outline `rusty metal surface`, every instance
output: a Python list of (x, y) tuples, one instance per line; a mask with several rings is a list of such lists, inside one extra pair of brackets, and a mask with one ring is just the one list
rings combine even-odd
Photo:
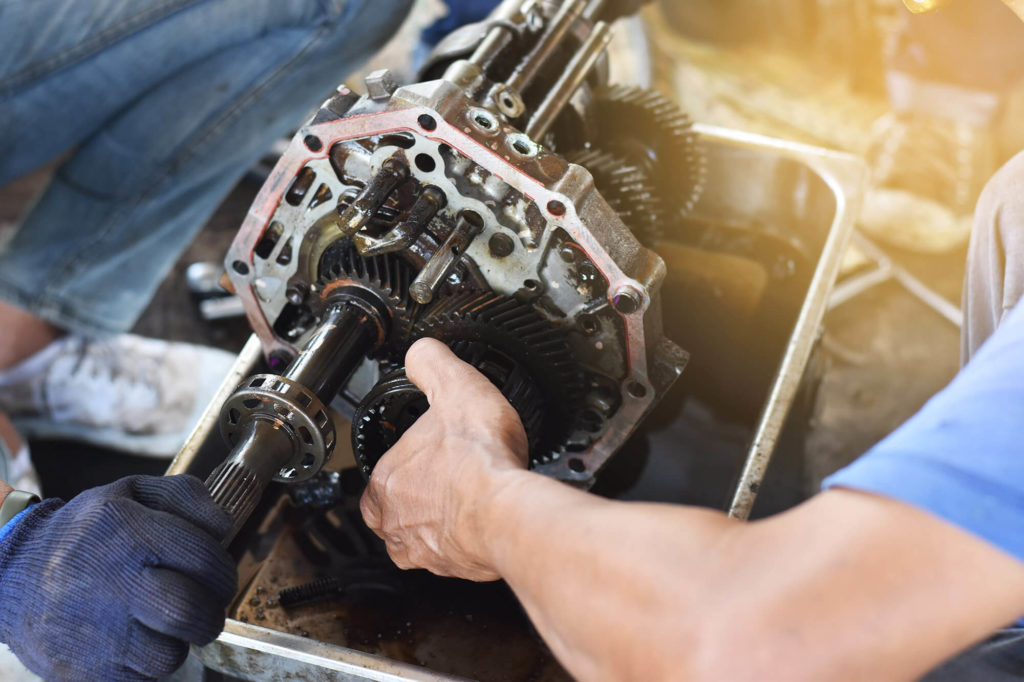
[[(272, 548), (254, 564), (255, 572), (236, 600), (225, 635), (198, 654), (210, 668), (251, 679), (287, 679), (266, 676), (268, 669), (302, 670), (300, 679), (320, 679), (324, 672), (341, 670), (352, 679), (471, 679), (499, 682), (542, 680), (556, 682), (570, 679), (538, 636), (508, 587), (501, 583), (483, 584), (440, 578), (424, 572), (398, 572), (384, 555), (384, 550), (362, 523), (353, 500), (328, 514), (312, 514), (306, 509), (297, 509), (282, 499), (261, 522), (262, 543), (273, 539)], [(366, 587), (286, 608), (281, 605), (280, 592), (326, 576), (344, 575), (344, 567), (370, 558)], [(339, 556), (326, 534), (341, 526), (344, 537), (360, 536), (362, 557)], [(276, 642), (287, 650), (276, 650), (281, 661), (266, 656), (266, 645)], [(312, 659), (296, 655), (312, 651), (320, 652)], [(375, 677), (382, 669), (396, 677)], [(320, 532), (309, 532), (314, 520)], [(240, 573), (247, 575), (245, 558)]]

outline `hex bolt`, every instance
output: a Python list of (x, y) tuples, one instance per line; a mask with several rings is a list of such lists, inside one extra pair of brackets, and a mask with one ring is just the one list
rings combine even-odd
[(507, 257), (513, 253), (515, 249), (515, 243), (513, 239), (504, 233), (496, 233), (490, 239), (488, 243), (489, 251), (491, 256), (498, 259)]

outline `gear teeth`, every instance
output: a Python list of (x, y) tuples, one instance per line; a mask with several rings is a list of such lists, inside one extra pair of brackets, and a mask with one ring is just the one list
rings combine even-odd
[(662, 236), (662, 226), (665, 216), (665, 209), (659, 194), (644, 171), (632, 165), (624, 158), (608, 152), (594, 149), (569, 156), (569, 160), (588, 169), (594, 177), (595, 184), (608, 203), (641, 242), (649, 246), (656, 245)]
[(657, 91), (626, 85), (615, 85), (603, 88), (596, 94), (596, 107), (602, 141), (613, 141), (624, 136), (639, 140), (657, 152), (658, 160), (652, 178), (660, 196), (684, 214), (692, 211), (703, 192), (706, 178), (706, 159), (700, 148), (698, 137), (692, 127), (692, 120), (677, 104)]
[(506, 356), (521, 367), (530, 379), (539, 387), (544, 402), (539, 418), (543, 423), (535, 461), (544, 461), (565, 442), (577, 420), (584, 391), (582, 374), (562, 333), (532, 308), (512, 298), (493, 293), (466, 292), (442, 299), (425, 311), (413, 329), (411, 340), (426, 337), (436, 338), (451, 346), (464, 342), (483, 343), (490, 349)]
[(412, 279), (411, 269), (405, 262), (392, 255), (375, 256), (367, 258), (360, 255), (351, 240), (345, 238), (327, 248), (321, 259), (319, 279), (321, 292), (325, 290), (334, 282), (345, 279), (353, 280), (367, 287), (378, 295), (390, 311), (393, 332), (388, 346), (377, 351), (378, 360), (401, 360), (401, 354), (407, 345), (413, 317), (416, 310), (407, 291)]

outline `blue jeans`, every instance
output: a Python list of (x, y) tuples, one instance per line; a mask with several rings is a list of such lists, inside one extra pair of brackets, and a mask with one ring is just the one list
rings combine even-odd
[(92, 335), (130, 330), (176, 259), (240, 177), (279, 138), (302, 122), (349, 72), (384, 43), (406, 16), (411, 0), (0, 0), (0, 185), (69, 152), (44, 193), (0, 252), (0, 297), (63, 328)]

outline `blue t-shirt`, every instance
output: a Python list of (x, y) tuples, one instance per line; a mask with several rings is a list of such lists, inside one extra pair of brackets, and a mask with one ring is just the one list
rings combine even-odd
[(920, 412), (854, 463), (825, 480), (824, 489), (840, 486), (877, 493), (918, 506), (982, 538), (1024, 562), (1024, 305), (1018, 305), (954, 380), (924, 406)]

